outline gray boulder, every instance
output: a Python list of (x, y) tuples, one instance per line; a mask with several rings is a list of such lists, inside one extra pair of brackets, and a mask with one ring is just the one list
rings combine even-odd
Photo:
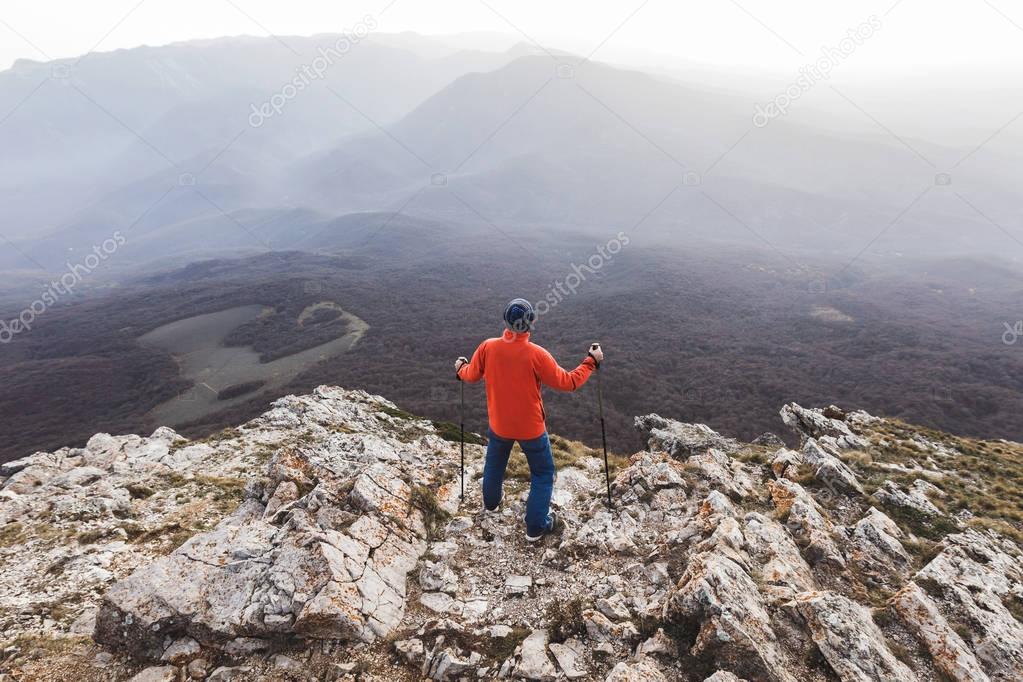
[(664, 418), (656, 414), (650, 414), (645, 416), (635, 418), (635, 425), (651, 451), (664, 451), (676, 459), (684, 459), (712, 448), (728, 453), (736, 452), (741, 446), (739, 442), (721, 435), (706, 425), (686, 423)]

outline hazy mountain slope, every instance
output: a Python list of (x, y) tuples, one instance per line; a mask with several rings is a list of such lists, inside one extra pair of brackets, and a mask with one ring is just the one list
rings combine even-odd
[(371, 36), (354, 43), (305, 88), (284, 98), (283, 110), (250, 126), (252, 113), (291, 83), (303, 66), (312, 65), (320, 48), (331, 49), (341, 36), (326, 34), (313, 37), (229, 38), (92, 54), (80, 59), (41, 63), (24, 60), (0, 75), (0, 112), (11, 112), (0, 131), (6, 162), (0, 176), (5, 213), (15, 219), (7, 229), (11, 236), (37, 235), (73, 215), (89, 198), (96, 199), (136, 179), (169, 169), (198, 175), (202, 166), (186, 163), (202, 153), (212, 157), (241, 133), (237, 149), (247, 151), (251, 175), (273, 178), (276, 164), (325, 147), (345, 135), (374, 128), (374, 121), (391, 122), (456, 77), (469, 71), (495, 68), (507, 59), (500, 55), (461, 51), (430, 59), (401, 48), (401, 38), (377, 43)]
[[(790, 254), (854, 256), (870, 244), (866, 257), (893, 252), (928, 254), (1018, 252), (1021, 236), (1012, 241), (1019, 191), (981, 168), (955, 176), (955, 186), (936, 186), (935, 169), (890, 135), (841, 135), (780, 119), (761, 129), (751, 125), (751, 102), (739, 94), (696, 88), (638, 72), (544, 55), (511, 56), (452, 51), (409, 37), (410, 51), (393, 47), (405, 38), (389, 35), (386, 46), (369, 39), (353, 47), (327, 74), (259, 126), (250, 126), (251, 105), (269, 98), (327, 36), (286, 40), (302, 53), (301, 59), (273, 40), (227, 39), (89, 56), (68, 72), (70, 80), (50, 79), (0, 129), (12, 145), (14, 164), (31, 149), (32, 160), (0, 190), (11, 218), (7, 236), (32, 232), (35, 238), (18, 245), (35, 260), (51, 268), (130, 224), (138, 236), (157, 229), (174, 252), (182, 249), (198, 221), (212, 229), (209, 256), (243, 238), (246, 249), (261, 248), (255, 228), (235, 215), (308, 209), (326, 216), (401, 209), (407, 214), (446, 219), (500, 222), (509, 233), (526, 224), (600, 232), (643, 223), (644, 230), (676, 245), (711, 240), (779, 249)], [(46, 76), (49, 65), (22, 64), (0, 76), (0, 94), (14, 101), (34, 77)], [(138, 139), (74, 90), (75, 86), (115, 103), (109, 111), (143, 138)], [(0, 267), (26, 267), (29, 262), (12, 249), (0, 255)], [(912, 139), (912, 147), (935, 159), (953, 152)], [(122, 265), (140, 264), (154, 252), (141, 248), (127, 251)], [(120, 86), (145, 80), (141, 96)], [(983, 215), (955, 195), (960, 192), (982, 207)]]
[[(935, 187), (936, 170), (883, 130), (874, 135), (842, 135), (777, 119), (761, 129), (751, 123), (752, 103), (738, 95), (689, 87), (640, 73), (588, 62), (563, 74), (548, 56), (528, 56), (490, 73), (466, 75), (423, 103), (384, 134), (376, 130), (342, 143), (331, 153), (314, 155), (294, 172), (303, 189), (315, 189), (306, 201), (330, 212), (401, 206), (414, 197), (410, 210), (446, 214), (467, 208), (445, 191), (417, 194), (439, 172), (446, 187), (490, 220), (608, 225), (622, 221), (637, 222), (686, 179), (687, 183), (650, 219), (653, 224), (688, 223), (687, 237), (711, 237), (746, 222), (773, 243), (792, 250), (829, 251), (842, 239), (858, 250), (930, 188), (937, 191), (905, 219), (920, 226), (916, 234), (894, 231), (886, 248), (921, 248), (948, 253), (960, 248), (964, 229), (971, 230), (972, 251), (1017, 248), (947, 190)], [(1019, 192), (981, 169), (977, 174), (956, 176), (956, 190), (983, 198), (983, 205), (999, 216)], [(911, 145), (934, 159), (950, 151), (913, 139)], [(758, 239), (747, 232), (742, 241)]]

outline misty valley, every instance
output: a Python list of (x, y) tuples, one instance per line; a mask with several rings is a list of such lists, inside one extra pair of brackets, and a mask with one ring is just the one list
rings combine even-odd
[[(239, 259), (212, 260), (132, 280), (41, 316), (36, 329), (5, 349), (0, 371), (5, 388), (1, 407), (18, 427), (4, 442), (5, 459), (89, 438), (100, 423), (113, 432), (148, 431), (164, 423), (200, 437), (261, 412), (273, 398), (335, 383), (390, 396), (404, 409), (436, 419), (457, 422), (457, 385), (450, 375), (448, 355), (470, 354), (478, 340), (499, 333), (493, 308), (505, 288), (539, 299), (555, 284), (546, 275), (557, 271), (561, 281), (592, 252), (585, 238), (535, 231), (528, 242), (538, 257), (504, 259), (501, 235), (475, 234), (463, 225), (453, 246), (433, 251), (432, 224), (393, 223), (371, 243), (373, 266), (359, 249), (342, 248), (337, 255), (279, 252)], [(1023, 408), (1023, 373), (1016, 348), (1002, 343), (1001, 311), (1013, 304), (1014, 273), (965, 260), (891, 268), (858, 269), (840, 288), (820, 289), (820, 274), (837, 265), (799, 268), (770, 251), (648, 248), (633, 242), (542, 317), (534, 334), (567, 366), (583, 355), (578, 339), (590, 339), (599, 325), (603, 345), (617, 353), (606, 369), (609, 440), (618, 451), (636, 447), (631, 415), (671, 407), (673, 418), (706, 423), (747, 440), (777, 428), (777, 405), (788, 396), (813, 404), (856, 405), (959, 433), (1020, 438), (1019, 409)], [(596, 419), (591, 395), (548, 394), (548, 416), (562, 434), (593, 444)], [(485, 430), (483, 390), (468, 388), (468, 427)], [(371, 230), (380, 216), (363, 218)], [(38, 400), (55, 408), (39, 411)]]

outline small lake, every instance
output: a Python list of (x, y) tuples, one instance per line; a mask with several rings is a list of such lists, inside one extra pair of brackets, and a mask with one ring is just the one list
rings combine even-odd
[[(316, 304), (311, 309), (331, 308), (338, 311), (348, 330), (344, 335), (312, 348), (262, 364), (259, 354), (248, 346), (230, 347), (223, 345), (224, 339), (236, 328), (272, 312), (271, 308), (259, 305), (242, 306), (176, 321), (160, 327), (138, 338), (141, 344), (169, 352), (178, 364), (181, 376), (196, 383), (192, 389), (154, 408), (149, 415), (159, 425), (175, 426), (204, 417), (285, 385), (305, 370), (320, 362), (348, 351), (358, 342), (370, 327), (364, 321), (329, 301)], [(220, 392), (230, 387), (260, 382), (259, 388), (228, 399), (218, 399)]]

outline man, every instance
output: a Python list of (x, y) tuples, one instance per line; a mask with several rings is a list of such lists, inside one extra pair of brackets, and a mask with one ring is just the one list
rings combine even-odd
[(489, 421), (488, 444), (483, 476), (484, 507), (489, 512), (497, 512), (502, 498), (505, 472), (514, 442), (518, 441), (527, 459), (531, 475), (531, 484), (526, 509), (526, 541), (534, 542), (551, 533), (561, 530), (557, 515), (549, 510), (555, 476), (555, 466), (545, 423), (545, 415), (541, 395), (541, 383), (561, 391), (574, 391), (581, 387), (604, 358), (599, 344), (593, 344), (583, 362), (571, 372), (561, 368), (549, 352), (528, 340), (537, 315), (531, 304), (523, 299), (513, 299), (504, 310), (504, 321), (507, 327), (502, 336), (482, 341), (470, 361), (460, 356), (454, 364), (459, 380), (474, 383), (485, 378)]

